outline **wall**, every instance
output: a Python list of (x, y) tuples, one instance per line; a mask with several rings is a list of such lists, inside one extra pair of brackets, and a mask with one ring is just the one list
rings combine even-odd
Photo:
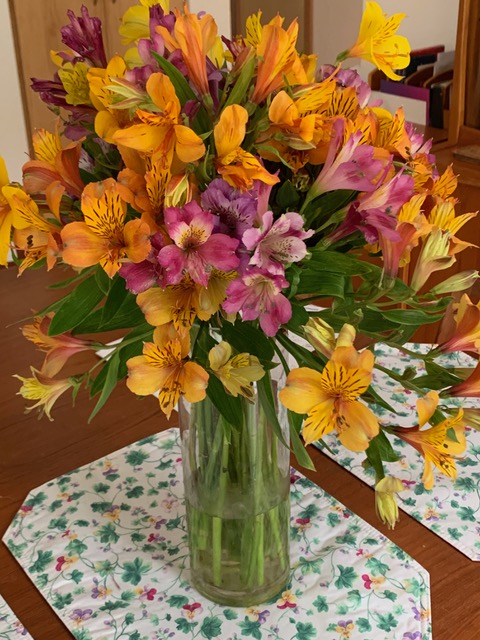
[(196, 13), (200, 11), (204, 11), (211, 14), (213, 16), (218, 27), (218, 34), (223, 35), (227, 37), (231, 37), (231, 25), (230, 4), (229, 0), (189, 0), (189, 7), (192, 12)]
[(21, 166), (27, 161), (28, 143), (19, 81), (17, 71), (17, 66), (8, 4), (8, 0), (0, 0), (0, 58), (2, 66), (2, 99), (0, 105), (0, 154), (5, 160), (9, 173), (10, 181), (21, 180)]

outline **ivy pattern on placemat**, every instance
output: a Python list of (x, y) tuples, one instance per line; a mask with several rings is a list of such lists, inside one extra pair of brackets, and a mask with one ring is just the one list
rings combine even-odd
[[(467, 428), (467, 449), (462, 459), (457, 461), (457, 480), (453, 481), (439, 473), (435, 473), (435, 484), (432, 490), (425, 490), (421, 481), (425, 461), (418, 452), (398, 438), (390, 437), (395, 451), (400, 457), (400, 461), (386, 465), (389, 473), (401, 479), (406, 489), (398, 495), (399, 506), (422, 524), (454, 546), (471, 559), (480, 562), (480, 432)], [(417, 421), (416, 402), (418, 397), (414, 392), (406, 390), (382, 372), (374, 371), (375, 387), (382, 397), (397, 411), (398, 416), (377, 405), (374, 409), (381, 423), (409, 427)], [(325, 440), (331, 451), (323, 449), (324, 453), (372, 487), (374, 483), (374, 473), (363, 468), (364, 454), (350, 452), (341, 446), (335, 436), (329, 435)], [(386, 345), (380, 345), (375, 348), (376, 361), (397, 373), (403, 373), (407, 367), (414, 367), (419, 376), (426, 370), (422, 361), (413, 359)], [(465, 354), (449, 354), (440, 358), (439, 362), (452, 368), (472, 368), (477, 362)], [(480, 400), (456, 398), (448, 401), (448, 406), (480, 407)], [(432, 346), (410, 343), (405, 345), (408, 349), (426, 352)]]
[(33, 640), (32, 637), (10, 608), (3, 598), (0, 595), (0, 640)]
[(185, 531), (181, 459), (178, 430), (173, 429), (146, 439), (40, 487), (28, 496), (5, 536), (5, 543), (40, 591), (77, 640), (132, 640), (197, 639), (316, 640), (430, 640), (431, 632), (428, 573), (398, 547), (294, 469), (292, 470), (291, 581), (285, 590), (267, 604), (246, 609), (223, 607), (209, 602), (189, 586), (188, 552)]

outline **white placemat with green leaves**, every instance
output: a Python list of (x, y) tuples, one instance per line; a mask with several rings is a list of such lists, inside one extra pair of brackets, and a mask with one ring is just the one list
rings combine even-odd
[(0, 595), (0, 640), (33, 640), (31, 636), (16, 616), (2, 597)]
[[(425, 461), (417, 451), (399, 439), (392, 436), (391, 441), (401, 460), (386, 465), (390, 474), (401, 479), (405, 487), (404, 491), (398, 494), (398, 503), (403, 510), (458, 549), (472, 560), (480, 561), (480, 432), (472, 429), (467, 429), (467, 448), (462, 460), (457, 460), (457, 480), (453, 481), (439, 472), (435, 473), (435, 485), (431, 491), (425, 490), (421, 481)], [(418, 397), (414, 392), (405, 390), (402, 386), (381, 372), (374, 370), (376, 389), (385, 400), (398, 412), (397, 416), (378, 406), (374, 410), (383, 424), (412, 426), (417, 418), (416, 401)], [(363, 468), (364, 454), (350, 452), (341, 446), (335, 436), (329, 435), (324, 439), (331, 450), (323, 449), (324, 453), (370, 485), (374, 485), (374, 474)], [(422, 361), (413, 359), (386, 345), (380, 345), (375, 348), (376, 361), (398, 373), (402, 373), (408, 367), (414, 367), (420, 375), (425, 369)], [(476, 360), (465, 354), (449, 354), (438, 360), (447, 366), (462, 368), (475, 366)], [(457, 398), (448, 401), (449, 406), (480, 407), (480, 400)], [(429, 350), (432, 346), (410, 343), (405, 346), (410, 350)]]
[(430, 640), (431, 634), (429, 574), (402, 550), (298, 472), (292, 470), (291, 584), (271, 602), (247, 609), (222, 607), (209, 602), (189, 586), (188, 552), (185, 531), (181, 458), (178, 429), (172, 429), (148, 438), (61, 477), (31, 492), (3, 538), (5, 543), (47, 601), (77, 640), (126, 640), (203, 639), (238, 640), (248, 637), (260, 640), (337, 640), (344, 637), (365, 640)]

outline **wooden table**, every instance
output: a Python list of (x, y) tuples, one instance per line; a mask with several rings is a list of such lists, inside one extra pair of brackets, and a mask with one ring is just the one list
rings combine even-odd
[[(73, 409), (69, 396), (61, 397), (53, 411), (54, 423), (45, 419), (38, 421), (36, 413), (24, 414), (25, 401), (16, 394), (20, 384), (13, 374), (29, 376), (29, 365), (40, 366), (42, 357), (22, 336), (18, 321), (56, 298), (55, 292), (45, 290), (47, 283), (60, 278), (61, 274), (47, 275), (44, 270), (27, 272), (18, 280), (16, 268), (0, 271), (1, 328), (0, 337), (1, 378), (0, 390), (0, 536), (5, 531), (29, 491), (51, 479), (170, 426), (159, 411), (157, 401), (152, 397), (139, 401), (121, 384), (90, 426), (86, 422), (94, 404), (81, 392)], [(395, 530), (390, 532), (380, 524), (375, 515), (373, 490), (314, 448), (310, 452), (318, 470), (305, 474), (360, 516), (384, 533), (430, 572), (432, 593), (433, 640), (477, 640), (480, 632), (480, 565), (471, 561), (447, 543), (404, 513)], [(29, 631), (35, 640), (72, 640), (71, 636), (38, 592), (4, 545), (0, 545), (0, 592)], [(94, 356), (78, 355), (78, 366)]]

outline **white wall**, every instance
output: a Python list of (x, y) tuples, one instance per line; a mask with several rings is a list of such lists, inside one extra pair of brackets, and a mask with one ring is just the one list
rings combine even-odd
[(2, 86), (2, 95), (0, 103), (0, 154), (5, 160), (9, 173), (10, 181), (19, 181), (21, 177), (21, 166), (27, 161), (28, 143), (18, 76), (10, 17), (8, 5), (8, 0), (0, 0), (0, 51)]

